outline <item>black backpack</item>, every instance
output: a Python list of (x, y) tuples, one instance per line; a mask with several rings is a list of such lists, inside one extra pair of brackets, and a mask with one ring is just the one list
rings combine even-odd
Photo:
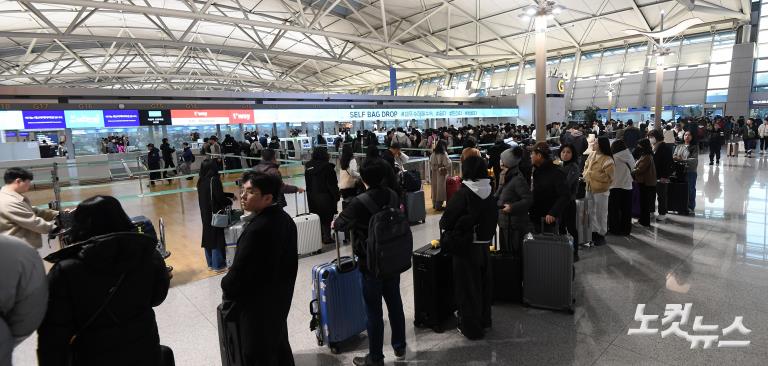
[(407, 170), (399, 173), (400, 184), (404, 191), (409, 192), (416, 192), (421, 190), (422, 186), (421, 178), (419, 171), (415, 170)]
[(413, 246), (413, 237), (407, 217), (400, 211), (398, 196), (394, 191), (387, 189), (390, 194), (390, 203), (380, 208), (366, 192), (357, 197), (372, 215), (369, 221), (368, 234), (365, 251), (367, 256), (366, 263), (368, 271), (378, 279), (382, 279), (398, 275), (410, 269)]

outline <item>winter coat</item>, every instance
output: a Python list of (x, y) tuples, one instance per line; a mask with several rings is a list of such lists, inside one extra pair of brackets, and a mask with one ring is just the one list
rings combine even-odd
[(0, 234), (13, 236), (21, 239), (34, 248), (42, 248), (42, 239), (41, 234), (48, 234), (54, 227), (54, 220), (58, 214), (57, 211), (46, 209), (40, 209), (31, 205), (29, 198), (18, 193), (7, 187), (0, 188)]
[(224, 232), (224, 228), (220, 228), (211, 226), (212, 215), (232, 205), (231, 200), (225, 196), (222, 183), (218, 174), (214, 174), (200, 178), (197, 183), (197, 189), (200, 212), (202, 224), (202, 236), (201, 247), (208, 249), (224, 249), (226, 244)]
[(356, 161), (353, 157), (349, 162), (348, 169), (340, 169), (339, 176), (339, 189), (352, 189), (356, 187), (361, 178), (358, 170), (358, 166)]
[(282, 182), (281, 191), (277, 200), (278, 204), (282, 207), (285, 207), (287, 205), (286, 200), (284, 195), (287, 193), (291, 194), (298, 192), (298, 187), (293, 185), (287, 184), (283, 181), (281, 174), (279, 170), (279, 165), (275, 163), (271, 162), (266, 162), (262, 160), (260, 163), (253, 167), (253, 171), (262, 172), (266, 174), (276, 176), (280, 178)]
[(686, 145), (682, 145), (677, 145), (674, 151), (673, 157), (679, 157), (686, 163), (688, 172), (697, 172), (699, 149), (697, 144)]
[(565, 173), (559, 169), (550, 161), (545, 161), (542, 165), (536, 168), (533, 173), (533, 203), (530, 209), (531, 222), (535, 225), (539, 225), (541, 218), (550, 215), (559, 218), (566, 208), (571, 196), (569, 189), (566, 184), (566, 178)]
[(322, 218), (329, 218), (337, 213), (337, 203), (340, 197), (337, 179), (335, 169), (335, 165), (329, 162), (312, 160), (307, 163), (305, 167), (305, 177), (308, 207), (310, 212), (318, 214)]
[(11, 365), (11, 360), (13, 348), (36, 330), (42, 321), (46, 312), (48, 296), (48, 289), (43, 264), (37, 251), (21, 240), (7, 235), (0, 235), (0, 365)]
[[(460, 230), (470, 230), (474, 227), (475, 241), (490, 243), (495, 235), (498, 218), (496, 199), (492, 194), (490, 179), (480, 179), (476, 181), (463, 181), (459, 189), (448, 202), (439, 223), (440, 229), (445, 231)], [(466, 217), (471, 217), (470, 222), (466, 222)], [(470, 242), (465, 245), (476, 245)], [(483, 248), (486, 252), (488, 248)]]
[(578, 156), (574, 156), (571, 161), (567, 162), (560, 166), (560, 170), (565, 174), (566, 178), (566, 185), (570, 193), (570, 199), (571, 201), (575, 200), (578, 193), (579, 181), (581, 174), (581, 170), (579, 166)]
[(632, 171), (635, 167), (635, 161), (629, 149), (625, 149), (613, 155), (614, 166), (613, 171), (613, 179), (610, 188), (618, 188), (628, 190), (632, 190)]
[(170, 144), (165, 143), (160, 145), (160, 150), (162, 155), (162, 159), (166, 162), (172, 162), (173, 160), (173, 154), (176, 150), (170, 146)]
[(638, 128), (633, 126), (630, 126), (624, 129), (623, 139), (626, 145), (629, 150), (634, 150), (642, 136), (641, 132)]
[(654, 164), (652, 155), (642, 155), (638, 161), (633, 173), (634, 178), (637, 183), (647, 186), (656, 186), (657, 180), (656, 170)]
[(161, 168), (160, 163), (161, 159), (160, 154), (160, 150), (157, 150), (159, 149), (153, 147), (153, 148), (148, 151), (147, 160), (147, 166), (149, 170), (156, 170)]
[[(499, 209), (499, 226), (504, 228), (513, 227), (523, 230), (527, 229), (529, 221), (528, 212), (533, 202), (533, 195), (527, 182), (517, 166), (506, 169), (504, 185), (497, 190), (495, 197), (497, 201), (496, 204)], [(511, 208), (511, 213), (504, 213), (502, 210), (505, 204), (510, 204)]]
[(597, 151), (593, 151), (589, 156), (585, 164), (583, 175), (586, 185), (587, 190), (596, 193), (601, 193), (606, 192), (610, 189), (614, 176), (614, 160), (609, 156), (603, 154)]
[(239, 239), (233, 263), (228, 272), (221, 280), (224, 301), (233, 301), (235, 310), (232, 314), (239, 326), (241, 344), (245, 359), (242, 365), (293, 365), (293, 359), (288, 338), (287, 318), (291, 307), (298, 267), (297, 242), (297, 229), (293, 220), (278, 204), (266, 208), (247, 223)]
[(657, 176), (659, 179), (663, 178), (668, 179), (672, 173), (673, 151), (672, 145), (668, 144), (665, 142), (657, 142), (654, 153), (654, 165), (656, 170)]
[(195, 157), (193, 153), (192, 152), (191, 148), (187, 147), (188, 148), (185, 148), (182, 154), (182, 158), (184, 162), (191, 163), (195, 161)]
[[(74, 347), (75, 365), (156, 365), (159, 355), (159, 336), (153, 308), (161, 304), (165, 300), (170, 284), (170, 277), (164, 261), (156, 249), (156, 241), (147, 235), (129, 232), (99, 236), (65, 248), (48, 256), (44, 259), (54, 264), (48, 275), (50, 293), (46, 317), (38, 331), (38, 357), (40, 366), (65, 365), (67, 345), (73, 335), (78, 334)], [(110, 289), (115, 288), (114, 295), (102, 312), (87, 329), (81, 329), (105, 302)]]
[(446, 183), (448, 172), (451, 166), (451, 162), (446, 153), (439, 154), (434, 152), (430, 157), (429, 163), (430, 165), (431, 181), (430, 179), (431, 187), (431, 198), (433, 202), (442, 202), (447, 200)]

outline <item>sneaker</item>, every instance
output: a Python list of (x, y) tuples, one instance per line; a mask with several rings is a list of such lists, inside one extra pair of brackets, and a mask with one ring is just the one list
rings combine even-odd
[(667, 219), (666, 215), (657, 215), (656, 217), (656, 221), (662, 222), (666, 220)]
[(395, 349), (394, 352), (397, 359), (398, 360), (404, 360), (406, 355), (406, 348), (401, 348), (403, 349)]
[(369, 356), (367, 354), (366, 356), (358, 357), (354, 357), (353, 360), (353, 364), (357, 366), (381, 366), (385, 365), (383, 360), (375, 361), (371, 360)]

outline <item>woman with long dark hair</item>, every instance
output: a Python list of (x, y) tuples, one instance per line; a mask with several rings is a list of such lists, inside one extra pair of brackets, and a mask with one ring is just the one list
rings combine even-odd
[(359, 186), (361, 178), (358, 169), (358, 165), (354, 157), (352, 144), (346, 143), (342, 146), (342, 150), (339, 162), (340, 169), (339, 178), (339, 187), (342, 199), (346, 200), (350, 199), (358, 194)]
[(320, 217), (322, 238), (324, 244), (329, 244), (334, 242), (331, 233), (331, 224), (333, 217), (337, 212), (337, 203), (339, 199), (339, 191), (337, 177), (335, 171), (335, 165), (329, 162), (330, 158), (326, 148), (319, 147), (314, 149), (311, 160), (306, 164), (305, 171), (305, 177), (307, 196), (307, 200), (309, 211), (316, 214)]
[(568, 204), (563, 212), (560, 224), (560, 232), (563, 233), (566, 231), (574, 238), (574, 262), (579, 260), (578, 250), (579, 250), (577, 221), (576, 198), (578, 192), (579, 180), (581, 173), (579, 166), (579, 159), (576, 153), (576, 148), (570, 144), (564, 144), (560, 150), (560, 158), (561, 164), (560, 169), (565, 173), (567, 186), (569, 194), (569, 199)]
[(227, 196), (234, 197), (231, 193), (228, 194), (224, 192), (222, 182), (219, 175), (219, 168), (216, 160), (206, 159), (201, 164), (197, 186), (198, 198), (202, 224), (202, 240), (201, 245), (204, 249), (208, 269), (217, 272), (222, 272), (226, 270), (225, 251), (226, 242), (224, 232), (224, 228), (215, 227), (211, 226), (211, 219), (213, 214), (226, 209), (226, 207), (231, 206), (232, 202)]
[(161, 365), (161, 347), (153, 307), (160, 305), (166, 298), (170, 282), (170, 276), (163, 259), (156, 249), (156, 240), (138, 232), (116, 198), (109, 196), (94, 196), (80, 203), (73, 213), (74, 224), (68, 235), (73, 244), (44, 258), (54, 264), (48, 275), (49, 295), (47, 314), (38, 332), (38, 365)]
[(614, 162), (611, 151), (609, 139), (601, 135), (597, 140), (585, 164), (583, 175), (586, 185), (586, 198), (589, 202), (590, 224), (592, 231), (592, 245), (602, 245), (606, 244), (605, 237), (607, 230), (608, 209), (609, 189), (613, 181), (614, 169)]
[(651, 216), (655, 209), (654, 204), (656, 193), (657, 176), (654, 162), (653, 149), (648, 139), (642, 139), (638, 142), (638, 146), (635, 151), (640, 157), (633, 172), (634, 179), (638, 183), (640, 192), (640, 213), (639, 222), (643, 227), (651, 228)]
[(430, 169), (431, 198), (433, 205), (433, 209), (439, 211), (443, 210), (443, 202), (447, 200), (446, 183), (446, 179), (451, 163), (446, 150), (446, 142), (443, 140), (439, 140), (436, 145), (429, 159)]

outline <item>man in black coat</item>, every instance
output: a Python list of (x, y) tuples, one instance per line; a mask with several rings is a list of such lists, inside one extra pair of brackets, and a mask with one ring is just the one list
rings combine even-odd
[(627, 147), (630, 151), (634, 151), (635, 147), (637, 146), (637, 142), (641, 139), (642, 135), (640, 129), (634, 126), (633, 122), (631, 119), (627, 121), (627, 126), (624, 130), (623, 139)]
[(243, 357), (242, 364), (251, 366), (270, 365), (291, 366), (294, 362), (288, 336), (287, 319), (291, 305), (298, 266), (297, 245), (297, 230), (294, 221), (276, 202), (282, 183), (278, 177), (259, 172), (247, 172), (243, 175), (241, 200), (243, 209), (250, 212), (242, 234), (239, 239), (234, 261), (221, 283), (224, 300), (232, 302), (230, 316), (234, 317), (239, 326), (241, 345), (239, 352)]
[(533, 164), (535, 167), (533, 174), (533, 204), (531, 207), (530, 215), (534, 231), (539, 232), (542, 228), (542, 219), (549, 225), (553, 224), (560, 219), (570, 199), (571, 192), (566, 183), (566, 174), (552, 163), (551, 153), (548, 144), (540, 142), (535, 145), (531, 155)]
[(669, 179), (672, 172), (673, 154), (674, 147), (664, 142), (662, 129), (655, 129), (648, 132), (648, 137), (653, 147), (654, 153), (653, 158), (658, 181), (656, 187), (658, 207), (658, 212), (657, 221), (662, 221), (666, 220), (667, 206), (667, 198)]
[[(175, 151), (175, 149), (171, 147), (169, 143), (167, 138), (163, 138), (160, 146), (160, 150), (162, 154), (162, 158), (164, 163), (164, 169), (175, 168), (175, 165), (173, 159), (173, 154)], [(164, 170), (162, 173), (163, 178), (168, 178), (168, 170)], [(172, 182), (169, 178), (168, 180), (168, 184)]]
[[(147, 169), (151, 171), (160, 169), (160, 162), (161, 160), (160, 155), (160, 151), (154, 146), (155, 145), (151, 143), (147, 145), (148, 152), (147, 155)], [(155, 180), (160, 180), (161, 176), (160, 172), (150, 172), (149, 175), (150, 181), (150, 185), (153, 186), (155, 185)]]

